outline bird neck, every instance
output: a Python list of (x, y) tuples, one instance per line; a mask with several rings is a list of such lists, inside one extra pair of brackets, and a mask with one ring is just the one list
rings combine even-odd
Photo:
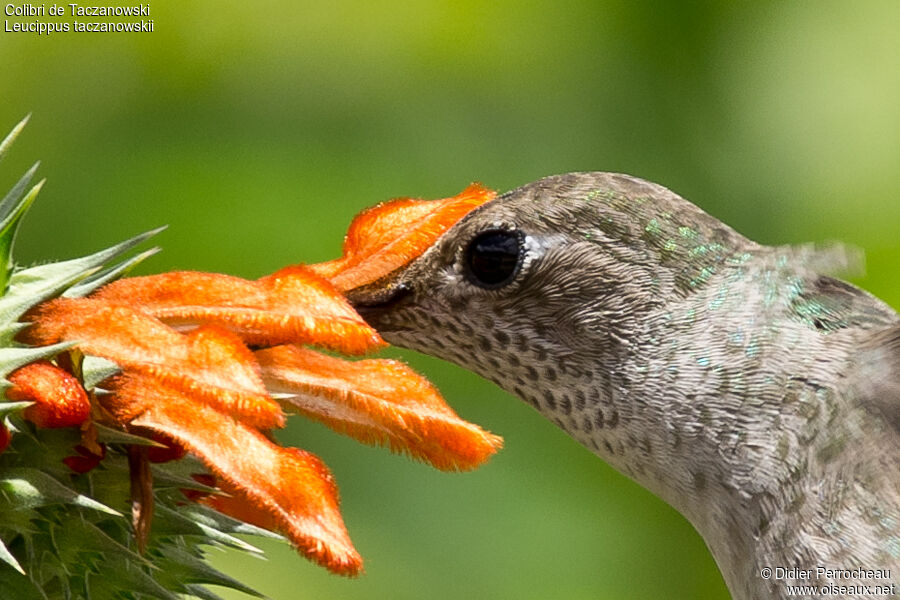
[(772, 298), (729, 291), (722, 301), (721, 286), (710, 286), (707, 291), (643, 316), (643, 326), (627, 340), (603, 356), (537, 342), (522, 356), (534, 364), (556, 366), (540, 368), (527, 390), (495, 373), (496, 382), (524, 399), (594, 453), (671, 504), (691, 521), (707, 542), (736, 598), (781, 597), (786, 581), (771, 582), (758, 577), (761, 567), (771, 565), (809, 569), (821, 565), (842, 568), (855, 564), (892, 569), (900, 577), (900, 494), (896, 448), (888, 438), (878, 438), (882, 426), (846, 394), (845, 383), (852, 377), (854, 337), (842, 330), (825, 335), (799, 319), (792, 320), (766, 306)]

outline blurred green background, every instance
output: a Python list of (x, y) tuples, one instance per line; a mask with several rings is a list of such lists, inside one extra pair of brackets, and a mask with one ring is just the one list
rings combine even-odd
[[(758, 241), (780, 243), (841, 239), (866, 249), (869, 273), (858, 282), (897, 307), (900, 301), (900, 2), (692, 2), (430, 2), (384, 5), (368, 2), (152, 2), (153, 34), (0, 34), (0, 130), (5, 132), (29, 111), (33, 119), (0, 172), (6, 188), (38, 157), (48, 182), (22, 229), (17, 247), (20, 262), (83, 255), (156, 225), (171, 225), (157, 240), (166, 250), (141, 268), (143, 273), (177, 269), (208, 270), (255, 278), (290, 263), (319, 261), (337, 256), (347, 223), (359, 209), (394, 196), (446, 197), (475, 179), (502, 191), (550, 174), (575, 170), (618, 170), (665, 184)], [(580, 447), (529, 408), (470, 373), (425, 357), (402, 354), (435, 382), (461, 415), (505, 436), (506, 449), (474, 474), (444, 474), (381, 449), (366, 448), (295, 417), (280, 439), (317, 452), (330, 465), (341, 487), (345, 518), (368, 571), (355, 581), (332, 576), (276, 543), (266, 545), (269, 561), (215, 551), (214, 564), (277, 600), (301, 598), (612, 598), (728, 598), (723, 583), (702, 541), (679, 515)]]

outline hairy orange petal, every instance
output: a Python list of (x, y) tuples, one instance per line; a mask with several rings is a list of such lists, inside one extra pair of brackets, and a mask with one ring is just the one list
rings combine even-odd
[(145, 376), (126, 375), (118, 378), (112, 389), (119, 405), (133, 404), (129, 412), (137, 415), (130, 424), (167, 436), (200, 458), (219, 479), (227, 483), (227, 489), (251, 513), (258, 512), (257, 522), (274, 522), (303, 554), (337, 573), (354, 574), (361, 569), (361, 560), (349, 538), (339, 511), (336, 485), (326, 466), (314, 455), (297, 449), (280, 447), (260, 433), (204, 404), (193, 402), (180, 391)]
[(250, 345), (269, 345), (287, 343), (313, 344), (352, 354), (367, 352), (384, 344), (380, 337), (353, 309), (333, 286), (300, 265), (283, 269), (256, 282), (226, 275), (187, 271), (124, 279), (111, 283), (97, 291), (91, 298), (135, 306), (174, 327), (183, 328), (205, 323), (217, 324), (234, 332)]
[(8, 376), (8, 380), (14, 385), (5, 392), (8, 398), (15, 401), (31, 401), (35, 403), (23, 410), (23, 416), (39, 427), (46, 428), (68, 427), (80, 425), (90, 416), (90, 401), (79, 380), (69, 373), (45, 360), (41, 360), (21, 367)]
[(381, 443), (429, 462), (438, 468), (446, 470), (475, 468), (502, 446), (501, 438), (459, 418), (429, 383), (407, 366), (397, 361), (380, 359), (348, 362), (295, 346), (280, 346), (255, 352), (269, 391), (295, 394), (284, 401), (302, 413), (325, 424), (334, 429), (367, 443)]
[(215, 479), (212, 484), (224, 492), (223, 494), (196, 494), (194, 501), (210, 507), (235, 519), (272, 531), (276, 531), (280, 529), (278, 521), (270, 514), (260, 510), (252, 504), (248, 502), (244, 495), (224, 481)]
[(200, 327), (183, 336), (153, 317), (128, 306), (95, 299), (73, 299), (61, 298), (43, 304), (29, 316), (34, 323), (19, 336), (31, 344), (42, 345), (64, 341), (76, 341), (83, 352), (111, 360), (126, 369), (150, 374), (252, 425), (263, 428), (280, 427), (284, 422), (284, 416), (278, 404), (269, 397), (263, 385), (252, 353), (232, 332), (213, 326)]
[(383, 203), (362, 212), (351, 223), (345, 240), (342, 258), (308, 267), (318, 274), (329, 279), (339, 290), (344, 291), (373, 282), (406, 264), (423, 253), (437, 238), (474, 208), (494, 198), (495, 192), (473, 183), (456, 197), (429, 201), (404, 198)]

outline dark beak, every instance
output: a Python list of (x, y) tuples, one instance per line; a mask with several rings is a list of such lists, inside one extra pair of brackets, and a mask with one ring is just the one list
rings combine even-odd
[(348, 291), (344, 294), (352, 306), (372, 327), (379, 329), (384, 316), (402, 306), (411, 302), (412, 298), (412, 289), (404, 283), (398, 281), (393, 277), (389, 277), (387, 281), (381, 280)]

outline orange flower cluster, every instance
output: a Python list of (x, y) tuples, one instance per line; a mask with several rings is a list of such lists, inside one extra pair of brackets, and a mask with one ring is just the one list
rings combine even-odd
[[(339, 511), (337, 489), (328, 469), (314, 454), (276, 444), (270, 430), (285, 425), (284, 408), (299, 412), (364, 442), (384, 444), (447, 470), (475, 468), (500, 447), (501, 439), (459, 418), (428, 382), (398, 361), (378, 359), (346, 361), (309, 349), (314, 346), (347, 354), (363, 354), (385, 344), (349, 305), (340, 292), (369, 283), (410, 262), (469, 211), (493, 197), (493, 192), (473, 185), (456, 197), (435, 201), (399, 199), (361, 213), (350, 226), (341, 259), (308, 267), (292, 266), (255, 281), (217, 274), (180, 272), (119, 280), (82, 299), (60, 298), (41, 304), (26, 317), (32, 322), (19, 338), (32, 346), (76, 341), (80, 352), (117, 362), (122, 372), (101, 384), (110, 393), (88, 396), (72, 373), (45, 361), (25, 366), (10, 376), (9, 399), (34, 401), (24, 415), (40, 427), (81, 425), (88, 432), (92, 419), (165, 443), (166, 448), (134, 449), (129, 454), (135, 505), (153, 501), (146, 460), (178, 459), (186, 450), (204, 461), (222, 495), (193, 495), (196, 499), (232, 516), (284, 533), (303, 554), (338, 573), (356, 574), (362, 561), (351, 543)], [(88, 469), (101, 460), (100, 450), (86, 438), (78, 465)], [(149, 528), (149, 513), (137, 509), (135, 523), (139, 536)]]

